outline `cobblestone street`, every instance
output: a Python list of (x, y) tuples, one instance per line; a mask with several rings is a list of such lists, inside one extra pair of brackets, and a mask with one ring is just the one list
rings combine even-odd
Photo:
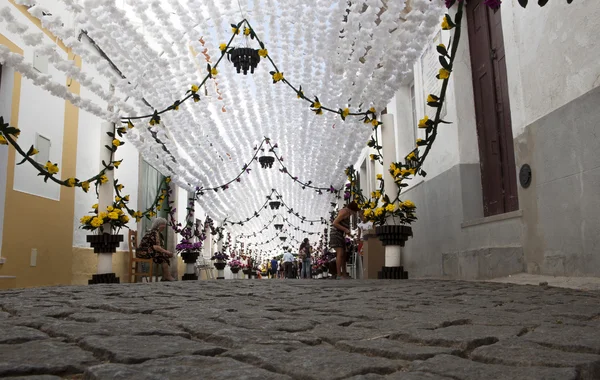
[(436, 281), (257, 281), (239, 280), (33, 288), (0, 293), (0, 377), (20, 377), (32, 380), (68, 378), (103, 379), (338, 379), (370, 380), (387, 379), (417, 380), (434, 379), (449, 380), (520, 379), (571, 380), (600, 378), (600, 293), (548, 287), (487, 283)]

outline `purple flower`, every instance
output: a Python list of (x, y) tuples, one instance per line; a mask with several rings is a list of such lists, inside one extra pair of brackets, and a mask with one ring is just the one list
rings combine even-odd
[(496, 9), (500, 7), (501, 5), (501, 0), (484, 0), (484, 4), (493, 9)]
[(350, 192), (345, 192), (344, 195), (344, 200), (346, 200), (350, 199), (351, 195)]

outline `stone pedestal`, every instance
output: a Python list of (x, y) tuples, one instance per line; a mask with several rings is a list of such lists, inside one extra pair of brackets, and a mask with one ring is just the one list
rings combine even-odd
[(194, 266), (199, 256), (199, 252), (181, 252), (181, 256), (183, 260), (186, 264), (186, 273), (182, 276), (182, 280), (198, 280), (198, 276), (195, 274), (195, 270)]
[(385, 264), (385, 251), (381, 242), (375, 233), (374, 229), (366, 231), (365, 236), (366, 240), (363, 245), (363, 279), (378, 279), (378, 273)]

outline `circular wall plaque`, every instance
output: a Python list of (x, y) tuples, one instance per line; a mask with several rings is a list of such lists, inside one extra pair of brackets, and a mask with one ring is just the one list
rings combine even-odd
[(519, 173), (519, 177), (520, 183), (523, 188), (527, 188), (530, 186), (532, 178), (532, 173), (531, 168), (528, 164), (524, 164), (521, 168)]

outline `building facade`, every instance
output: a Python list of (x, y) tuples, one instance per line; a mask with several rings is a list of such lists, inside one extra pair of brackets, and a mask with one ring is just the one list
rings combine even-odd
[[(494, 278), (520, 272), (565, 276), (600, 276), (600, 197), (598, 193), (600, 178), (600, 157), (598, 129), (600, 94), (600, 42), (593, 37), (600, 24), (600, 3), (593, 0), (578, 1), (569, 5), (562, 1), (554, 1), (541, 8), (534, 4), (523, 10), (516, 1), (503, 1), (500, 10), (494, 11), (482, 5), (482, 0), (467, 1), (459, 51), (448, 90), (443, 118), (453, 124), (440, 126), (437, 140), (423, 168), (427, 173), (426, 177), (413, 179), (402, 197), (416, 202), (418, 220), (413, 226), (414, 235), (403, 250), (403, 264), (414, 277), (438, 277), (468, 279)], [(432, 109), (426, 106), (426, 95), (440, 90), (430, 70), (439, 68), (434, 47), (440, 43), (448, 44), (449, 34), (441, 29), (414, 68), (414, 78), (401, 89), (386, 110), (394, 115), (397, 156), (399, 162), (414, 148), (414, 141), (425, 136), (416, 124)], [(374, 176), (384, 170), (368, 158), (370, 152), (367, 147), (357, 165), (361, 170), (363, 191), (372, 191), (375, 185)]]

